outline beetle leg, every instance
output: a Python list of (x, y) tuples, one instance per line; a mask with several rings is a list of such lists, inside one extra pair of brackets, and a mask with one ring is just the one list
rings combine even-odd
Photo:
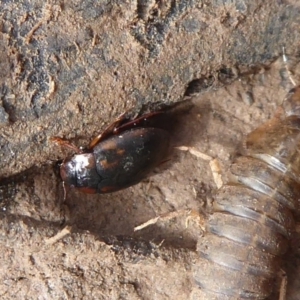
[(117, 120), (116, 120), (112, 123), (101, 133), (94, 138), (90, 143), (88, 149), (92, 149), (94, 147), (100, 142), (109, 136), (114, 134), (115, 129), (119, 127), (122, 123), (126, 122), (126, 118), (127, 120), (126, 116), (125, 118), (126, 112), (119, 116)]
[(134, 232), (139, 231), (151, 225), (153, 225), (159, 222), (160, 221), (167, 221), (171, 220), (180, 216), (185, 216), (186, 218), (186, 227), (188, 227), (190, 222), (192, 218), (197, 218), (197, 222), (200, 228), (204, 233), (205, 229), (205, 216), (199, 212), (194, 210), (188, 210), (182, 209), (184, 210), (179, 210), (166, 213), (150, 219), (147, 221), (139, 225), (134, 228)]
[(190, 153), (198, 158), (200, 158), (206, 161), (210, 161), (214, 159), (210, 156), (206, 154), (199, 151), (193, 147), (183, 146), (179, 146), (174, 148), (177, 149), (181, 151), (189, 151)]
[(175, 147), (175, 148), (182, 151), (189, 151), (190, 153), (198, 158), (202, 159), (206, 161), (209, 161), (209, 165), (212, 172), (214, 182), (219, 190), (223, 185), (222, 174), (220, 164), (218, 160), (206, 154), (199, 151), (193, 147), (184, 146)]
[(56, 144), (62, 147), (68, 148), (73, 150), (77, 153), (79, 154), (82, 153), (82, 150), (73, 144), (68, 141), (58, 137), (51, 137), (50, 140)]
[(281, 269), (278, 275), (280, 278), (281, 276), (281, 281), (279, 293), (279, 299), (277, 300), (286, 300), (287, 298), (287, 288), (288, 280), (287, 275), (285, 271)]
[(97, 144), (111, 135), (118, 134), (123, 131), (128, 130), (137, 126), (146, 121), (150, 118), (154, 116), (160, 115), (165, 112), (159, 111), (155, 112), (152, 112), (141, 116), (135, 119), (131, 120), (129, 120), (126, 116), (127, 112), (124, 113), (120, 115), (118, 119), (112, 123), (101, 133), (94, 138), (90, 143), (88, 149), (91, 149), (97, 145)]
[(66, 200), (67, 193), (66, 189), (65, 182), (64, 181), (62, 182), (64, 194), (63, 201), (64, 203)]
[(114, 134), (118, 134), (120, 131), (124, 131), (135, 127), (136, 126), (140, 125), (140, 123), (147, 121), (147, 119), (151, 118), (155, 116), (160, 115), (164, 113), (163, 111), (155, 111), (157, 112), (152, 112), (141, 116), (129, 121), (114, 128)]
[[(134, 128), (134, 127), (138, 126), (149, 127), (149, 126), (146, 122), (151, 119), (161, 115), (163, 114), (167, 114), (170, 116), (175, 115), (182, 112), (190, 110), (190, 109), (193, 105), (191, 101), (189, 100), (184, 100), (178, 102), (171, 105), (165, 105), (161, 107), (158, 107), (151, 112), (139, 115), (137, 117), (122, 123), (120, 126), (116, 126), (114, 130), (114, 134), (118, 134), (119, 132)], [(169, 122), (167, 121), (163, 120), (165, 121), (163, 122)], [(158, 127), (156, 126), (154, 125), (154, 127)]]
[(45, 244), (46, 245), (51, 245), (55, 243), (63, 238), (67, 235), (71, 233), (72, 229), (73, 228), (69, 225), (66, 226), (60, 231), (55, 235), (53, 237), (46, 239)]
[(129, 120), (126, 116), (127, 112), (124, 113), (119, 116), (117, 120), (112, 123), (101, 133), (94, 138), (90, 143), (88, 149), (92, 149), (94, 147), (100, 142), (111, 135), (118, 134), (122, 131), (124, 131), (135, 127), (136, 126), (140, 125), (140, 123), (147, 121), (147, 119), (151, 118), (151, 117), (159, 115), (163, 113), (165, 113), (161, 111), (156, 111), (158, 112), (152, 112), (141, 116), (132, 120)]

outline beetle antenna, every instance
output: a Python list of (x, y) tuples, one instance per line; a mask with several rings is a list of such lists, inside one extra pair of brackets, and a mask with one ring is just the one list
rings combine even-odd
[(55, 144), (65, 148), (68, 148), (74, 151), (76, 152), (74, 153), (81, 154), (82, 152), (82, 150), (67, 140), (57, 137), (51, 137), (50, 140), (51, 142), (55, 143)]

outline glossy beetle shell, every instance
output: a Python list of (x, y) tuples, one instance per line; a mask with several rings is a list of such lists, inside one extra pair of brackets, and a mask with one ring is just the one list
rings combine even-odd
[(53, 136), (52, 141), (64, 147), (70, 148), (77, 153), (71, 157), (64, 160), (61, 165), (60, 172), (65, 187), (73, 187), (85, 193), (107, 193), (117, 191), (131, 186), (139, 182), (149, 175), (154, 168), (167, 160), (171, 147), (171, 141), (174, 137), (173, 132), (180, 125), (182, 115), (193, 107), (193, 103), (189, 100), (185, 100), (171, 105), (160, 103), (151, 107), (144, 106), (148, 113), (142, 112), (133, 117), (129, 116), (125, 113), (112, 123), (101, 133), (94, 138), (86, 150), (81, 150), (66, 140)]
[(61, 167), (61, 176), (66, 185), (73, 186), (86, 193), (105, 193), (117, 191), (133, 185), (145, 178), (151, 170), (165, 160), (169, 151), (170, 141), (170, 136), (168, 132), (162, 129), (156, 128), (136, 128), (125, 131), (118, 135), (114, 135), (100, 142), (93, 147), (91, 153), (77, 154), (64, 162)]

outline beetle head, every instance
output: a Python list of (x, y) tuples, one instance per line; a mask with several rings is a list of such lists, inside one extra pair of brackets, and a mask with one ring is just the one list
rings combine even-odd
[(66, 186), (74, 187), (83, 192), (88, 193), (96, 193), (97, 191), (98, 185), (102, 178), (98, 175), (94, 155), (91, 153), (83, 153), (81, 154), (77, 154), (72, 157), (67, 159), (62, 163), (60, 171), (61, 176), (63, 181)]
[(71, 158), (66, 158), (63, 162), (60, 167), (60, 174), (62, 179), (65, 184), (71, 187), (76, 187), (77, 183), (76, 174), (76, 161), (74, 161), (73, 157)]

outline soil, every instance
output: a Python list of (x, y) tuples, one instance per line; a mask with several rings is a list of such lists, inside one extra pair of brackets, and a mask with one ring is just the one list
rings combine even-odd
[[(193, 297), (195, 286), (192, 275), (192, 267), (199, 259), (195, 250), (217, 189), (208, 158), (175, 148), (171, 161), (153, 171), (153, 175), (135, 186), (119, 192), (103, 195), (86, 195), (70, 189), (65, 200), (57, 162), (71, 153), (51, 143), (51, 137), (57, 136), (67, 138), (79, 146), (86, 146), (90, 140), (126, 110), (138, 110), (142, 105), (159, 101), (173, 103), (188, 97), (195, 104), (177, 133), (176, 145), (189, 147), (217, 161), (224, 183), (230, 163), (243, 149), (243, 142), (247, 134), (273, 116), (292, 86), (289, 76), (299, 85), (300, 7), (297, 1), (117, 1), (7, 1), (0, 3), (0, 179), (0, 259), (0, 294), (2, 299), (185, 299)], [(288, 282), (286, 299), (299, 299), (300, 273), (299, 234), (295, 233), (283, 266)], [(157, 222), (135, 232), (134, 227), (157, 217)], [(279, 288), (274, 282), (274, 300)], [(283, 46), (288, 62), (282, 60)]]

